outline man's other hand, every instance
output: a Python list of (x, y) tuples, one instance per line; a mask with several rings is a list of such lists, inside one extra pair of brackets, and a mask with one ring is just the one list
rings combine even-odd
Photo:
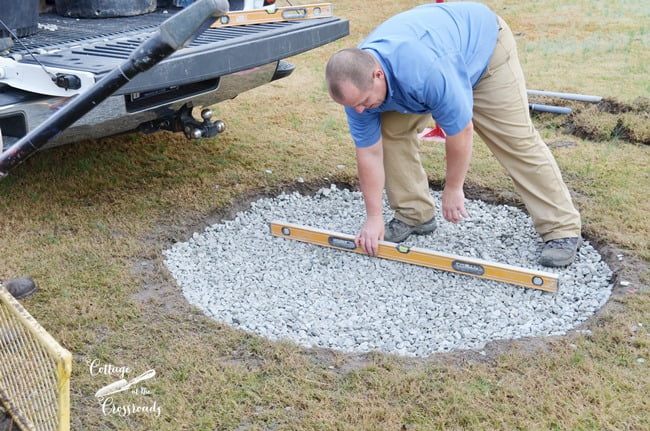
[(448, 221), (453, 223), (457, 223), (468, 217), (468, 214), (464, 206), (464, 193), (462, 189), (454, 189), (446, 187), (443, 191), (442, 198), (442, 213), (444, 218)]

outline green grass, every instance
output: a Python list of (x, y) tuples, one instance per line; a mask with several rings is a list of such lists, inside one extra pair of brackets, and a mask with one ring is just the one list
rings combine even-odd
[[(577, 145), (552, 149), (583, 217), (585, 235), (597, 244), (613, 248), (610, 263), (621, 266), (620, 278), (629, 281), (585, 327), (591, 331), (560, 337), (489, 344), (485, 356), (473, 351), (436, 355), (421, 361), (373, 352), (365, 356), (306, 349), (284, 342), (272, 342), (209, 319), (188, 305), (162, 262), (161, 251), (208, 224), (229, 216), (254, 196), (294, 187), (299, 176), (314, 187), (332, 182), (356, 183), (354, 152), (342, 110), (328, 98), (322, 77), (324, 60), (339, 48), (355, 45), (382, 20), (415, 4), (405, 0), (372, 4), (359, 0), (336, 3), (336, 14), (351, 19), (351, 36), (290, 60), (299, 66), (292, 76), (213, 107), (215, 117), (225, 120), (229, 129), (218, 138), (193, 141), (168, 133), (123, 136), (56, 148), (32, 157), (0, 184), (0, 280), (27, 275), (36, 279), (41, 292), (22, 303), (39, 322), (74, 355), (72, 386), (73, 429), (156, 430), (318, 430), (401, 429), (640, 430), (649, 428), (650, 285), (650, 199), (650, 147), (607, 134), (593, 141), (566, 134), (565, 117), (538, 115), (534, 120), (547, 142), (572, 141)], [(510, 23), (517, 36), (529, 88), (600, 95), (629, 105), (639, 96), (650, 97), (649, 12), (643, 0), (615, 2), (577, 1), (518, 2), (509, 0), (486, 2)], [(90, 375), (87, 362), (94, 359), (131, 369), (131, 378), (153, 367), (158, 375), (145, 384), (150, 395), (124, 394), (119, 403), (158, 404), (161, 414), (104, 415), (94, 393), (114, 378)], [(478, 139), (467, 185), (508, 201), (514, 199), (510, 180)], [(443, 147), (432, 143), (423, 145), (423, 159), (434, 185), (443, 180)], [(599, 116), (592, 123), (597, 130), (610, 130)]]

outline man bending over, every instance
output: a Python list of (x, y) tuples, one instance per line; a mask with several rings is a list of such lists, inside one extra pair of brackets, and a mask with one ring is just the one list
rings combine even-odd
[[(541, 265), (556, 267), (570, 265), (581, 243), (581, 221), (553, 156), (533, 125), (530, 116), (524, 77), (518, 58), (514, 37), (507, 24), (486, 6), (472, 1), (423, 5), (394, 16), (375, 29), (358, 47), (339, 51), (329, 59), (326, 69), (326, 79), (329, 92), (334, 101), (345, 106), (351, 134), (355, 143), (359, 178), (368, 217), (356, 237), (356, 244), (370, 255), (376, 255), (379, 241), (402, 242), (411, 234), (424, 234), (435, 231), (434, 202), (429, 190), (428, 177), (420, 161), (417, 134), (434, 118), (446, 133), (446, 174), (442, 200), (442, 216), (454, 224), (468, 217), (464, 204), (463, 186), (472, 155), (473, 135), (475, 130), (511, 177), (545, 245), (540, 258)], [(385, 225), (382, 215), (382, 195), (384, 187), (395, 218)]]

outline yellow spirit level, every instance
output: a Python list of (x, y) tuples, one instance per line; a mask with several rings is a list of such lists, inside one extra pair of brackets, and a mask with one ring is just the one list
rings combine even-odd
[(236, 11), (230, 12), (218, 18), (210, 27), (214, 28), (275, 22), (328, 17), (333, 16), (333, 8), (331, 3), (320, 3), (318, 4), (281, 7), (271, 6), (261, 9), (242, 11)]
[[(385, 241), (380, 241), (377, 256), (383, 258), (481, 278), (493, 280), (555, 293), (558, 288), (558, 275), (542, 271), (534, 271), (505, 264), (490, 262), (481, 259), (464, 257), (414, 247), (410, 247)], [(355, 245), (354, 236), (323, 230), (315, 229), (299, 225), (280, 222), (271, 222), (271, 229), (272, 235), (333, 248), (365, 254), (363, 250)]]

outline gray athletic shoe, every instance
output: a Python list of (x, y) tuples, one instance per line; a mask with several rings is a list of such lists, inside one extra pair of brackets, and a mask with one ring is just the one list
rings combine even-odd
[(397, 243), (402, 242), (412, 234), (416, 234), (421, 235), (430, 233), (436, 230), (436, 225), (435, 216), (431, 219), (417, 226), (411, 226), (395, 218), (392, 219), (385, 227), (384, 240), (387, 241)]
[(577, 252), (582, 244), (582, 239), (578, 237), (565, 238), (555, 239), (547, 241), (541, 253), (539, 263), (544, 266), (551, 267), (562, 267), (567, 266), (573, 262)]

